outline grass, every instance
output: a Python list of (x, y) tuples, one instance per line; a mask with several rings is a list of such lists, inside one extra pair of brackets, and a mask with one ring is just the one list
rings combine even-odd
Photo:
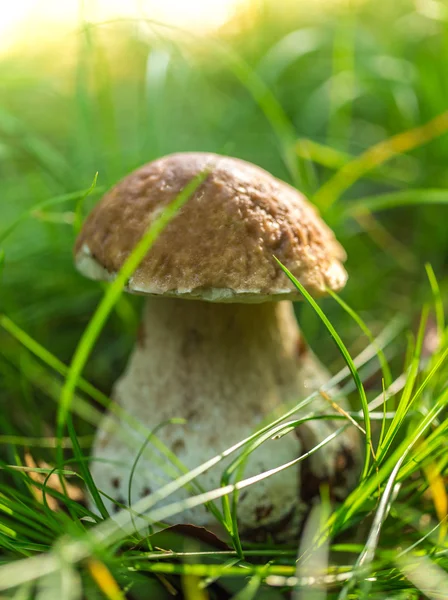
[[(220, 599), (341, 598), (448, 598), (447, 491), (448, 332), (445, 315), (447, 300), (447, 183), (446, 85), (448, 30), (439, 1), (430, 14), (409, 0), (393, 3), (380, 0), (318, 13), (291, 7), (286, 18), (268, 1), (243, 25), (206, 38), (146, 22), (154, 34), (149, 38), (135, 35), (135, 22), (115, 22), (96, 27), (84, 22), (67, 42), (67, 66), (62, 70), (44, 53), (3, 56), (0, 61), (0, 174), (0, 596), (7, 598), (153, 598)], [(116, 406), (117, 415), (157, 448), (172, 481), (151, 496), (123, 506), (111, 521), (88, 470), (90, 445), (116, 377), (126, 363), (139, 321), (140, 300), (121, 294), (127, 279), (172, 212), (150, 229), (115, 282), (103, 288), (76, 275), (70, 249), (84, 217), (104, 190), (133, 168), (160, 155), (179, 150), (207, 150), (231, 154), (255, 162), (305, 191), (317, 203), (347, 251), (350, 281), (341, 296), (297, 305), (307, 340), (334, 375), (321, 390), (323, 394), (337, 384), (354, 408), (344, 415), (330, 405), (325, 416), (312, 413), (313, 394), (256, 433), (189, 472), (156, 438)], [(240, 540), (236, 518), (238, 492), (273, 473), (243, 480), (242, 464), (264, 441), (299, 426), (306, 419), (328, 418), (340, 421), (339, 433), (354, 420), (363, 431), (366, 463), (356, 488), (340, 506), (330, 506), (324, 486), (297, 545), (251, 544)], [(151, 525), (206, 502), (228, 533), (227, 546), (190, 528), (151, 533)], [(211, 467), (222, 475), (220, 488), (203, 490), (195, 479)], [(100, 513), (92, 513), (75, 491), (88, 486)], [(175, 503), (170, 495), (186, 485), (189, 498)], [(135, 448), (136, 463), (144, 448)], [(190, 188), (177, 201), (186, 202)]]

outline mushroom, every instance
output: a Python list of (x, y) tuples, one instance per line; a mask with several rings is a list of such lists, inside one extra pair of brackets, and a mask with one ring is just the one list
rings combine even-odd
[[(150, 430), (176, 416), (185, 419), (184, 425), (167, 424), (156, 431), (157, 435), (189, 470), (243, 439), (329, 381), (329, 374), (305, 343), (297, 325), (292, 302), (302, 297), (274, 260), (274, 254), (315, 297), (325, 294), (327, 288), (337, 291), (343, 287), (348, 276), (342, 265), (346, 254), (316, 210), (298, 191), (260, 168), (242, 160), (208, 153), (179, 153), (160, 158), (134, 171), (109, 191), (89, 215), (75, 244), (75, 259), (78, 270), (91, 279), (112, 280), (149, 225), (195, 176), (208, 169), (208, 176), (157, 239), (128, 282), (127, 291), (147, 296), (140, 334), (126, 369), (113, 388), (113, 399)], [(239, 496), (238, 517), (241, 536), (258, 540), (270, 535), (277, 540), (292, 539), (298, 532), (322, 481), (330, 481), (334, 497), (343, 497), (355, 481), (360, 450), (355, 428), (351, 426), (306, 460), (248, 487)], [(92, 473), (98, 487), (106, 494), (106, 508), (113, 509), (113, 500), (125, 502), (132, 464), (146, 437), (122, 423), (112, 414), (106, 414), (98, 429), (93, 449)], [(245, 465), (244, 476), (256, 475), (295, 459), (340, 427), (340, 421), (311, 420), (278, 439), (268, 440), (251, 453)], [(157, 450), (148, 448), (139, 461), (132, 480), (133, 498), (148, 495), (169, 481)], [(185, 511), (172, 520), (213, 528), (214, 517), (203, 505)], [(215, 467), (197, 479), (206, 491), (219, 487), (222, 469)], [(332, 412), (331, 404), (319, 396), (305, 412)], [(189, 492), (184, 489), (169, 497), (172, 501), (187, 497)]]

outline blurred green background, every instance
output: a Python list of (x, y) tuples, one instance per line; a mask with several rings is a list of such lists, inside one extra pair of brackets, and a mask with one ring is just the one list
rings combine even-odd
[[(434, 0), (379, 0), (352, 2), (281, 2), (268, 0), (242, 4), (227, 23), (214, 30), (162, 25), (149, 19), (116, 18), (103, 22), (90, 23), (85, 5), (80, 4), (79, 19), (55, 39), (40, 26), (40, 42), (23, 42), (0, 54), (0, 228), (1, 268), (0, 313), (5, 314), (66, 364), (103, 291), (100, 285), (83, 279), (73, 268), (71, 251), (75, 235), (76, 207), (98, 171), (97, 186), (81, 206), (85, 215), (102, 192), (134, 168), (163, 154), (186, 150), (214, 151), (253, 161), (313, 197), (347, 251), (350, 280), (342, 296), (364, 319), (376, 334), (397, 314), (404, 315), (414, 330), (423, 303), (432, 299), (424, 264), (430, 262), (446, 297), (448, 222), (447, 117), (431, 121), (448, 110), (448, 10), (445, 3)], [(29, 366), (18, 343), (2, 329), (0, 335), (1, 423), (3, 433), (48, 434), (56, 407), (22, 375)], [(125, 363), (138, 326), (139, 298), (123, 297), (101, 337), (84, 375), (106, 393)], [(331, 196), (318, 190), (346, 165), (375, 145), (405, 131), (404, 146), (386, 145), (392, 155), (378, 167), (362, 168), (352, 186), (342, 170), (343, 189)], [(343, 364), (334, 344), (310, 308), (298, 305), (301, 323), (314, 350), (333, 369)], [(367, 343), (349, 316), (330, 298), (321, 304), (353, 354)], [(396, 362), (402, 367), (404, 343), (393, 350)], [(366, 199), (387, 194), (379, 205)], [(411, 131), (430, 122), (423, 130)]]

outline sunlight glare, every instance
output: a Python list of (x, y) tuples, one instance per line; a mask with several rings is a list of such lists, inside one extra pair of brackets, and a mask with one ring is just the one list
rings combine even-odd
[(79, 22), (81, 18), (96, 23), (118, 18), (150, 19), (186, 29), (192, 30), (196, 33), (207, 33), (224, 25), (247, 0), (73, 0), (15, 0), (15, 2), (3, 2), (0, 11), (0, 51), (4, 51), (21, 42), (35, 40), (39, 42), (58, 37)]

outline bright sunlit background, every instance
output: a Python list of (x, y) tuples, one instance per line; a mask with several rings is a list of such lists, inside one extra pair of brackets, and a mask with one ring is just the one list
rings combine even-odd
[[(1, 3), (0, 21), (0, 54), (12, 49), (17, 45), (30, 47), (43, 42), (48, 43), (55, 39), (59, 40), (83, 22), (98, 23), (116, 19), (131, 19), (154, 20), (176, 27), (185, 28), (197, 34), (208, 34), (224, 25), (242, 10), (248, 14), (263, 10), (264, 0), (88, 0), (17, 0), (13, 2), (5, 1)], [(332, 7), (341, 6), (349, 7), (365, 0), (302, 0), (299, 4), (304, 7), (304, 11), (317, 10), (327, 10)], [(278, 10), (287, 12), (294, 3), (289, 0), (279, 2)]]
[(98, 0), (83, 3), (76, 0), (17, 0), (13, 2), (2, 2), (0, 18), (0, 51), (4, 51), (18, 43), (30, 43), (53, 36), (59, 37), (84, 20), (91, 22), (100, 22), (120, 18), (129, 18), (152, 19), (168, 24), (192, 29), (196, 32), (207, 32), (221, 26), (229, 20), (241, 5), (248, 4), (249, 0)]

